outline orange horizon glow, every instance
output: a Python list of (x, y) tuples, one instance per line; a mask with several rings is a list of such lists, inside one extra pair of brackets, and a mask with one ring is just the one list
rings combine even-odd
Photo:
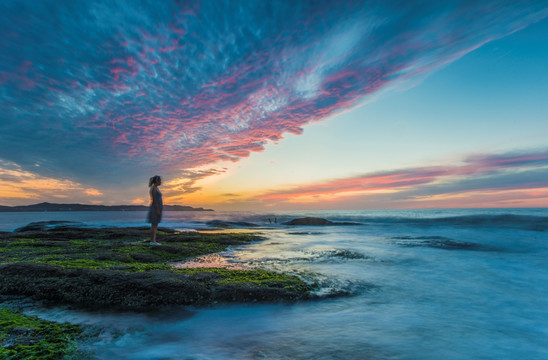
[[(387, 209), (517, 207), (545, 207), (548, 202), (548, 186), (542, 180), (495, 186), (489, 185), (489, 179), (503, 179), (508, 176), (514, 176), (519, 179), (519, 175), (544, 167), (548, 157), (546, 153), (540, 154), (494, 155), (470, 156), (463, 164), (447, 166), (419, 167), (367, 174), (317, 183), (304, 183), (299, 186), (279, 186), (278, 190), (256, 188), (236, 191), (220, 187), (219, 183), (231, 176), (230, 170), (201, 169), (189, 170), (180, 177), (166, 180), (161, 188), (165, 203), (226, 210), (265, 209), (366, 209), (382, 208)], [(79, 202), (110, 205), (126, 203), (144, 205), (149, 204), (148, 189), (144, 186), (133, 191), (138, 195), (131, 200), (125, 199), (123, 194), (119, 197), (111, 197), (112, 193), (88, 187), (66, 179), (45, 178), (13, 166), (11, 169), (0, 168), (0, 175), (9, 175), (14, 181), (0, 180), (0, 196), (7, 205), (18, 205), (24, 202), (28, 204), (45, 201), (52, 202)], [(477, 189), (459, 189), (459, 181), (467, 181), (478, 178), (481, 183)]]

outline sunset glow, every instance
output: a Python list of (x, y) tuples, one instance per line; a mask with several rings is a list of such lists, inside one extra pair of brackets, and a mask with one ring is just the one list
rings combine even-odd
[(324, 1), (160, 1), (4, 1), (0, 6), (0, 113), (0, 205), (20, 205), (44, 201), (116, 204), (147, 204), (147, 178), (158, 173), (165, 179), (162, 188), (167, 203), (231, 210), (264, 209), (352, 209), (444, 207), (545, 207), (548, 194), (548, 106), (545, 100), (548, 89), (548, 50), (548, 7), (545, 1), (425, 2), (419, 6), (412, 2)]

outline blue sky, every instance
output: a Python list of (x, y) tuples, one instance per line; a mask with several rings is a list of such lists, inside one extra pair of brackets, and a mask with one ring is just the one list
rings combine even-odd
[(546, 180), (548, 120), (545, 98), (548, 93), (548, 6), (542, 2), (481, 1), (464, 5), (460, 2), (286, 2), (162, 2), (160, 6), (151, 2), (6, 1), (1, 11), (0, 93), (2, 97), (0, 129), (0, 189), (6, 205), (39, 202), (146, 203), (147, 177), (157, 173), (164, 175), (166, 196), (171, 202), (227, 209), (302, 208), (364, 208), (541, 206), (548, 195)]
[[(337, 179), (378, 172), (426, 166), (455, 165), (476, 154), (501, 154), (546, 153), (546, 137), (548, 133), (548, 105), (544, 99), (548, 93), (548, 47), (541, 45), (548, 43), (548, 21), (544, 20), (508, 36), (488, 43), (440, 69), (366, 99), (363, 106), (306, 127), (302, 136), (290, 136), (281, 144), (244, 160), (238, 176), (222, 179), (218, 185), (229, 183), (226, 187), (234, 187), (237, 181), (252, 179), (251, 183), (264, 184), (269, 182), (274, 191), (277, 182), (284, 182), (289, 189), (321, 179), (326, 183)], [(502, 206), (546, 206), (545, 191), (535, 195), (536, 200), (532, 201), (527, 194), (515, 195), (516, 189), (523, 187), (530, 174), (517, 173), (509, 181), (515, 184), (512, 190), (498, 191), (489, 188), (497, 185), (504, 176), (484, 177), (481, 193), (473, 192), (454, 202), (440, 201), (430, 203), (406, 201), (401, 203), (395, 195), (364, 196), (354, 195), (328, 205), (337, 208), (381, 208), (423, 206), (435, 207)], [(536, 187), (543, 188), (546, 184), (545, 163), (534, 167)], [(317, 205), (315, 201), (303, 204), (298, 201), (285, 206), (300, 208)], [(434, 186), (430, 184), (422, 192), (435, 194)], [(318, 200), (320, 204), (326, 208), (326, 201)]]

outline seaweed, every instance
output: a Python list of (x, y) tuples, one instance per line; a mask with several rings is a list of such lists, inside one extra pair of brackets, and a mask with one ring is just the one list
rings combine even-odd
[(169, 263), (185, 261), (200, 255), (222, 252), (230, 246), (246, 244), (263, 239), (258, 234), (178, 232), (163, 228), (157, 237), (163, 246), (149, 246), (148, 241), (148, 228), (58, 228), (46, 230), (0, 234), (0, 295), (24, 295), (34, 299), (72, 305), (80, 308), (93, 309), (146, 310), (164, 305), (205, 305), (222, 302), (293, 301), (310, 298), (312, 287), (297, 277), (264, 270), (237, 270), (216, 268), (182, 269), (172, 267)]
[(78, 346), (78, 342), (86, 337), (84, 334), (84, 328), (79, 325), (67, 323), (60, 323), (44, 320), (34, 316), (27, 316), (18, 311), (13, 310), (6, 307), (0, 307), (0, 358), (5, 359), (27, 359), (44, 360), (64, 358), (79, 358), (83, 355)]

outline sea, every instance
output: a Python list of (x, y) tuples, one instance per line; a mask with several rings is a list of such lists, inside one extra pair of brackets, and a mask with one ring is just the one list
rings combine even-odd
[[(224, 212), (166, 212), (161, 226), (183, 230), (213, 230), (207, 223), (213, 220), (251, 223), (239, 225), (242, 230), (263, 234), (264, 240), (231, 248), (217, 256), (215, 262), (226, 265), (268, 269), (296, 275), (317, 286), (318, 299), (304, 302), (267, 304), (218, 304), (206, 307), (181, 307), (154, 309), (147, 313), (86, 312), (65, 307), (26, 306), (23, 312), (48, 319), (89, 325), (100, 329), (100, 335), (82, 348), (100, 359), (384, 359), (548, 359), (548, 209), (437, 209), (432, 210)], [(144, 212), (53, 212), (49, 213), (0, 213), (0, 231), (11, 231), (30, 222), (57, 220), (82, 222), (88, 226), (146, 226)], [(359, 225), (309, 226), (289, 226), (282, 223), (300, 217), (320, 217), (335, 222), (353, 222)]]

